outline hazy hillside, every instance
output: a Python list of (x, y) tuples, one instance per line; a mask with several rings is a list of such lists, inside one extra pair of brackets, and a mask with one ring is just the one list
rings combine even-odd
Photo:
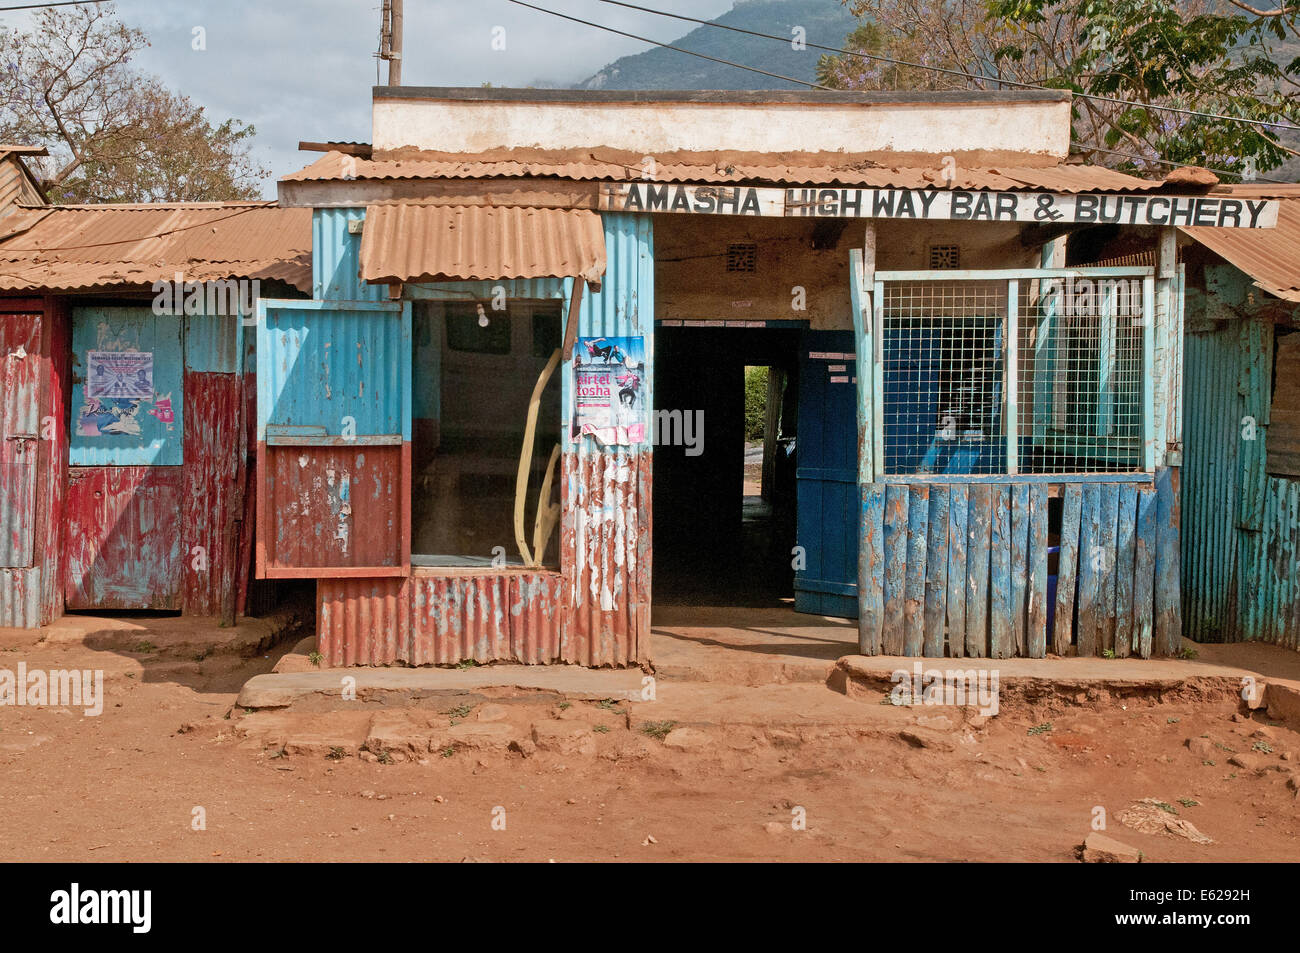
[[(577, 86), (590, 89), (795, 89), (801, 86), (663, 48), (657, 47), (642, 53), (620, 58)], [(742, 0), (714, 21), (791, 39), (794, 26), (804, 27), (806, 42), (838, 47), (857, 24), (839, 0)], [(701, 25), (673, 43), (684, 48), (811, 82), (815, 80), (816, 65), (820, 52), (812, 49), (794, 50), (790, 44)]]

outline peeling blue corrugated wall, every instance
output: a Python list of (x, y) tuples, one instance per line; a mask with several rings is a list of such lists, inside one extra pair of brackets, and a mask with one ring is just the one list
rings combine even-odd
[(1191, 302), (1185, 347), (1184, 406), (1184, 463), (1182, 471), (1182, 522), (1183, 608), (1187, 636), (1202, 642), (1268, 641), (1300, 649), (1300, 600), (1296, 556), (1300, 543), (1300, 482), (1267, 474), (1267, 438), (1272, 392), (1274, 328), (1271, 318), (1258, 312), (1261, 296), (1246, 275), (1229, 265), (1207, 265), (1199, 301)]

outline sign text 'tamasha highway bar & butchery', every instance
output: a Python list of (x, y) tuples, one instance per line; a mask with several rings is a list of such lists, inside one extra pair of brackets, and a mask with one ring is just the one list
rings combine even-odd
[(599, 208), (604, 211), (793, 217), (797, 216), (1042, 223), (1061, 222), (1244, 228), (1270, 228), (1276, 226), (1279, 203), (1275, 200), (1242, 198), (1220, 195), (1184, 196), (1137, 194), (1061, 194), (1046, 192), (1002, 192), (950, 189), (771, 188), (719, 185), (636, 182), (602, 185)]

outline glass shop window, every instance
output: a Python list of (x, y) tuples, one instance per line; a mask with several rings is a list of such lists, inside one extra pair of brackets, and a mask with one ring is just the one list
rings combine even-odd
[[(412, 561), (414, 565), (489, 567), (526, 564), (516, 540), (515, 513), (521, 455), (526, 453), (527, 486), (524, 495), (524, 541), (535, 566), (558, 567), (558, 525), (549, 531), (543, 547), (534, 546), (539, 494), (561, 434), (561, 367), (555, 365), (538, 402), (530, 450), (524, 447), (534, 388), (562, 341), (561, 304), (557, 301), (510, 301), (504, 310), (492, 310), (489, 302), (417, 303), (413, 316), (413, 442)], [(549, 504), (559, 501), (558, 459), (552, 474)]]

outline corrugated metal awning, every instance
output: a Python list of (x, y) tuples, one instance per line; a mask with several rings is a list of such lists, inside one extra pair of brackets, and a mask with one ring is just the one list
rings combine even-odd
[[(572, 150), (561, 153), (527, 149), (512, 149), (476, 154), (443, 153), (422, 151), (367, 160), (330, 152), (304, 169), (281, 178), (285, 182), (500, 178), (555, 178), (579, 181), (645, 179), (658, 182), (726, 184), (827, 185), (872, 188), (948, 188), (943, 156), (829, 153), (772, 154), (727, 152), (667, 152), (655, 156), (654, 168), (644, 166), (644, 157), (614, 150)], [(958, 163), (950, 187), (1006, 191), (1041, 190), (1069, 193), (1098, 191), (1142, 192), (1160, 189), (1161, 181), (1143, 179), (1102, 167), (1054, 161), (1033, 165), (1026, 156), (1007, 155), (997, 164)]]
[(1266, 229), (1247, 229), (1192, 227), (1179, 229), (1184, 233), (1220, 256), (1254, 279), (1257, 286), (1283, 300), (1300, 302), (1300, 209), (1300, 186), (1252, 186), (1230, 186), (1232, 195), (1244, 198), (1259, 198), (1277, 197), (1281, 198), (1276, 228)]
[(606, 262), (603, 229), (600, 216), (592, 211), (518, 207), (398, 205), (369, 205), (364, 223), (360, 255), (361, 278), (367, 282), (385, 283), (579, 276), (594, 281), (604, 273)]

